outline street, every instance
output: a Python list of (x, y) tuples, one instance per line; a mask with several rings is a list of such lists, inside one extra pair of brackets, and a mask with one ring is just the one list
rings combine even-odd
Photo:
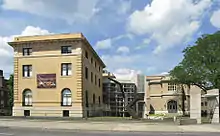
[(0, 136), (162, 136), (160, 135), (165, 136), (208, 136), (206, 135), (213, 136), (219, 136), (220, 134), (220, 133), (191, 133), (185, 132), (187, 133), (173, 132), (119, 132), (101, 131), (80, 131), (62, 130), (48, 130), (36, 129), (14, 128), (10, 128), (4, 127), (6, 128), (0, 128)]

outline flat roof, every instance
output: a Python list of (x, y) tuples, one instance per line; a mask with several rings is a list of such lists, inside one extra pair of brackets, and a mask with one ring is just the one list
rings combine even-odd
[(66, 40), (70, 39), (68, 40), (75, 39), (80, 39), (84, 41), (92, 51), (94, 54), (102, 64), (105, 69), (106, 66), (99, 56), (88, 41), (85, 36), (81, 33), (63, 33), (61, 34), (56, 34), (40, 35), (26, 36), (22, 36), (14, 37), (14, 40), (12, 42), (8, 42), (8, 44), (12, 46), (22, 43), (35, 42), (42, 41), (59, 40)]

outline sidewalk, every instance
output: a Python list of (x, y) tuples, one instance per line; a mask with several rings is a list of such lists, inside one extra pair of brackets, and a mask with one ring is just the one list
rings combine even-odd
[(220, 126), (219, 124), (213, 125), (209, 124), (203, 125), (194, 125), (180, 126), (172, 124), (159, 123), (135, 122), (106, 122), (84, 122), (76, 121), (78, 122), (72, 121), (48, 121), (44, 120), (43, 122), (36, 120), (26, 120), (6, 119), (0, 119), (0, 127), (9, 127), (16, 128), (20, 127), (25, 128), (34, 128), (60, 130), (64, 130), (62, 129), (68, 130), (89, 131), (138, 131), (159, 132), (157, 131), (164, 132), (220, 132)]

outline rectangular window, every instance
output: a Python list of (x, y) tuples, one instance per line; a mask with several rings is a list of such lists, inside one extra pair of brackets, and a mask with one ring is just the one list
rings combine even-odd
[(88, 53), (89, 52), (85, 51), (85, 56), (88, 60)]
[(30, 110), (24, 110), (24, 116), (30, 116)]
[(64, 76), (68, 76), (72, 75), (72, 64), (70, 63), (62, 63), (61, 66), (61, 75)]
[(97, 85), (97, 76), (95, 74), (95, 85)]
[(93, 72), (91, 72), (91, 82), (93, 82)]
[(99, 73), (101, 69), (99, 65)]
[(64, 110), (63, 113), (63, 117), (69, 117), (69, 110)]
[(95, 62), (95, 69), (97, 67), (96, 60)]
[(101, 87), (100, 78), (99, 80), (99, 87)]
[(177, 85), (173, 83), (168, 83), (168, 91), (176, 91), (177, 89)]
[(31, 77), (32, 75), (32, 65), (23, 65), (23, 77)]
[(89, 68), (85, 67), (85, 78), (88, 79), (88, 69)]
[(91, 64), (93, 64), (93, 58), (91, 58)]
[(61, 53), (64, 54), (68, 54), (72, 53), (72, 47), (70, 46), (61, 46)]
[(32, 48), (23, 48), (23, 56), (28, 56), (32, 54)]

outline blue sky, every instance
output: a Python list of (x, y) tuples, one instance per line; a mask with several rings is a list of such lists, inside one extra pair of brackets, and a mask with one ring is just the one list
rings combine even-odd
[(107, 65), (107, 69), (119, 76), (128, 74), (141, 73), (148, 75), (156, 75), (167, 72), (179, 63), (182, 58), (182, 51), (187, 45), (192, 45), (199, 36), (206, 33), (214, 33), (220, 29), (220, 0), (65, 0), (65, 4), (62, 0), (0, 0), (0, 69), (3, 69), (6, 77), (13, 72), (13, 49), (7, 45), (8, 41), (12, 40), (13, 36), (20, 35), (33, 35), (55, 33), (67, 33), (82, 32), (87, 38), (98, 53)]

